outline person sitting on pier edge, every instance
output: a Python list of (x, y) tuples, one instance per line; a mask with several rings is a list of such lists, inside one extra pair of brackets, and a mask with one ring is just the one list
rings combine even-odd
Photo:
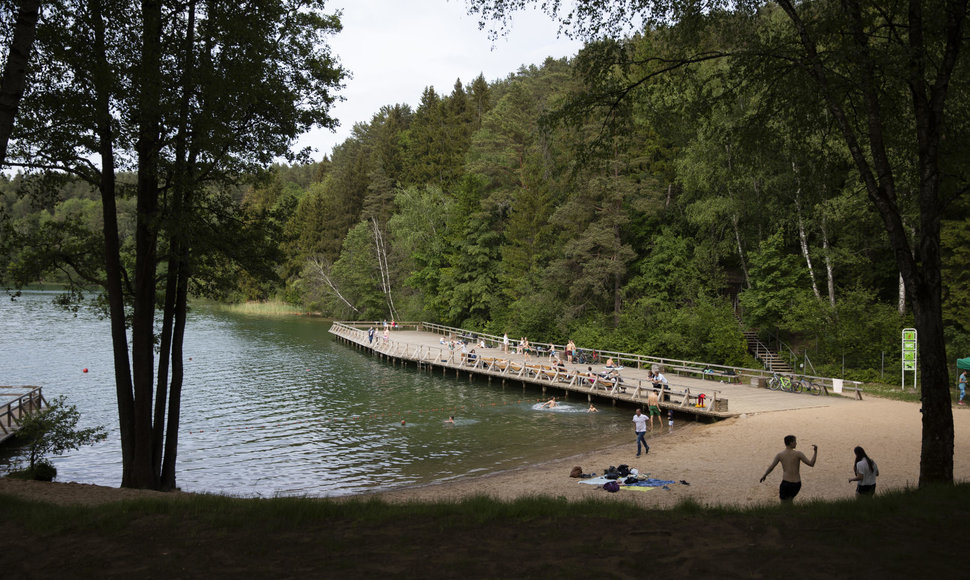
[(651, 379), (653, 383), (654, 388), (663, 389), (665, 385), (669, 384), (669, 382), (663, 374), (658, 371)]
[(613, 360), (611, 356), (607, 361), (606, 363), (606, 367), (607, 369), (611, 369), (615, 367), (614, 361)]

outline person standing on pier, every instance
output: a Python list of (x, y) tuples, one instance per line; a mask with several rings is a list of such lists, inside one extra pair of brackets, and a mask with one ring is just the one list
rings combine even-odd
[(507, 354), (509, 351), (509, 339), (507, 333), (504, 333), (503, 338), (503, 352)]
[(570, 339), (567, 344), (565, 348), (565, 353), (566, 359), (569, 364), (572, 364), (573, 360), (573, 356), (576, 348), (574, 342)]
[(637, 457), (641, 457), (641, 444), (644, 450), (644, 453), (649, 454), (649, 445), (645, 442), (645, 437), (647, 429), (647, 416), (643, 414), (641, 409), (637, 407), (633, 420), (635, 424), (635, 428), (637, 444)]
[(370, 327), (368, 330), (367, 334), (368, 336), (369, 344), (372, 344), (374, 339), (375, 333), (376, 332), (374, 327)]

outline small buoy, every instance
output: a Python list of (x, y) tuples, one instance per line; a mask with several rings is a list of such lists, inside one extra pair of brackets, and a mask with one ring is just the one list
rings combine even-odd
[(82, 372), (84, 373), (88, 373), (88, 368), (84, 368)]
[(405, 425), (406, 423), (405, 419), (402, 419), (401, 421), (401, 425)]

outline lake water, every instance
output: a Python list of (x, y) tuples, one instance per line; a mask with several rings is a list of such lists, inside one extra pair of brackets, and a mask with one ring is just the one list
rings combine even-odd
[[(190, 313), (185, 342), (186, 366), (176, 479), (181, 490), (248, 496), (333, 496), (447, 480), (528, 465), (579, 450), (631, 440), (630, 411), (600, 404), (600, 413), (587, 414), (585, 400), (574, 397), (557, 410), (536, 409), (541, 392), (516, 384), (448, 377), (393, 365), (338, 342), (328, 332), (330, 321), (305, 317), (265, 317), (231, 314), (199, 306)], [(81, 411), (81, 426), (104, 425), (110, 433), (107, 441), (53, 459), (59, 480), (118, 486), (121, 480), (121, 458), (108, 322), (83, 309), (76, 316), (52, 304), (53, 293), (27, 292), (15, 301), (0, 293), (0, 385), (41, 385), (47, 399), (63, 395)], [(0, 473), (10, 469), (9, 460), (0, 456)], [(457, 418), (454, 425), (443, 423), (451, 414)], [(597, 471), (603, 466), (582, 466)]]

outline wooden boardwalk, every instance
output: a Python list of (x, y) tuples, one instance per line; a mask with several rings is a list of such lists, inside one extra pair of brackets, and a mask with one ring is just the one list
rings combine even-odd
[(28, 412), (40, 409), (47, 404), (42, 395), (42, 387), (30, 386), (0, 386), (0, 443), (13, 436), (19, 427), (20, 418)]
[[(334, 322), (329, 332), (343, 342), (372, 353), (392, 363), (414, 364), (431, 372), (440, 372), (445, 376), (485, 378), (490, 381), (517, 382), (539, 388), (546, 397), (585, 397), (588, 402), (609, 400), (614, 404), (644, 405), (649, 392), (654, 389), (647, 377), (651, 365), (623, 368), (620, 372), (622, 384), (601, 379), (591, 381), (588, 377), (588, 369), (591, 365), (595, 374), (605, 371), (605, 364), (585, 365), (567, 364), (565, 370), (556, 370), (548, 357), (503, 352), (500, 346), (467, 346), (475, 349), (475, 357), (468, 357), (444, 344), (450, 337), (426, 329), (434, 326), (421, 323), (405, 323), (390, 331), (385, 341), (383, 328), (378, 326), (372, 342), (366, 332), (371, 323)], [(792, 393), (759, 388), (757, 379), (746, 383), (721, 382), (716, 378), (695, 378), (691, 376), (674, 376), (670, 369), (661, 369), (670, 383), (664, 387), (660, 405), (662, 409), (693, 415), (697, 418), (718, 419), (747, 414), (780, 411), (845, 404), (862, 404), (858, 399), (836, 395), (813, 396), (803, 393)]]

